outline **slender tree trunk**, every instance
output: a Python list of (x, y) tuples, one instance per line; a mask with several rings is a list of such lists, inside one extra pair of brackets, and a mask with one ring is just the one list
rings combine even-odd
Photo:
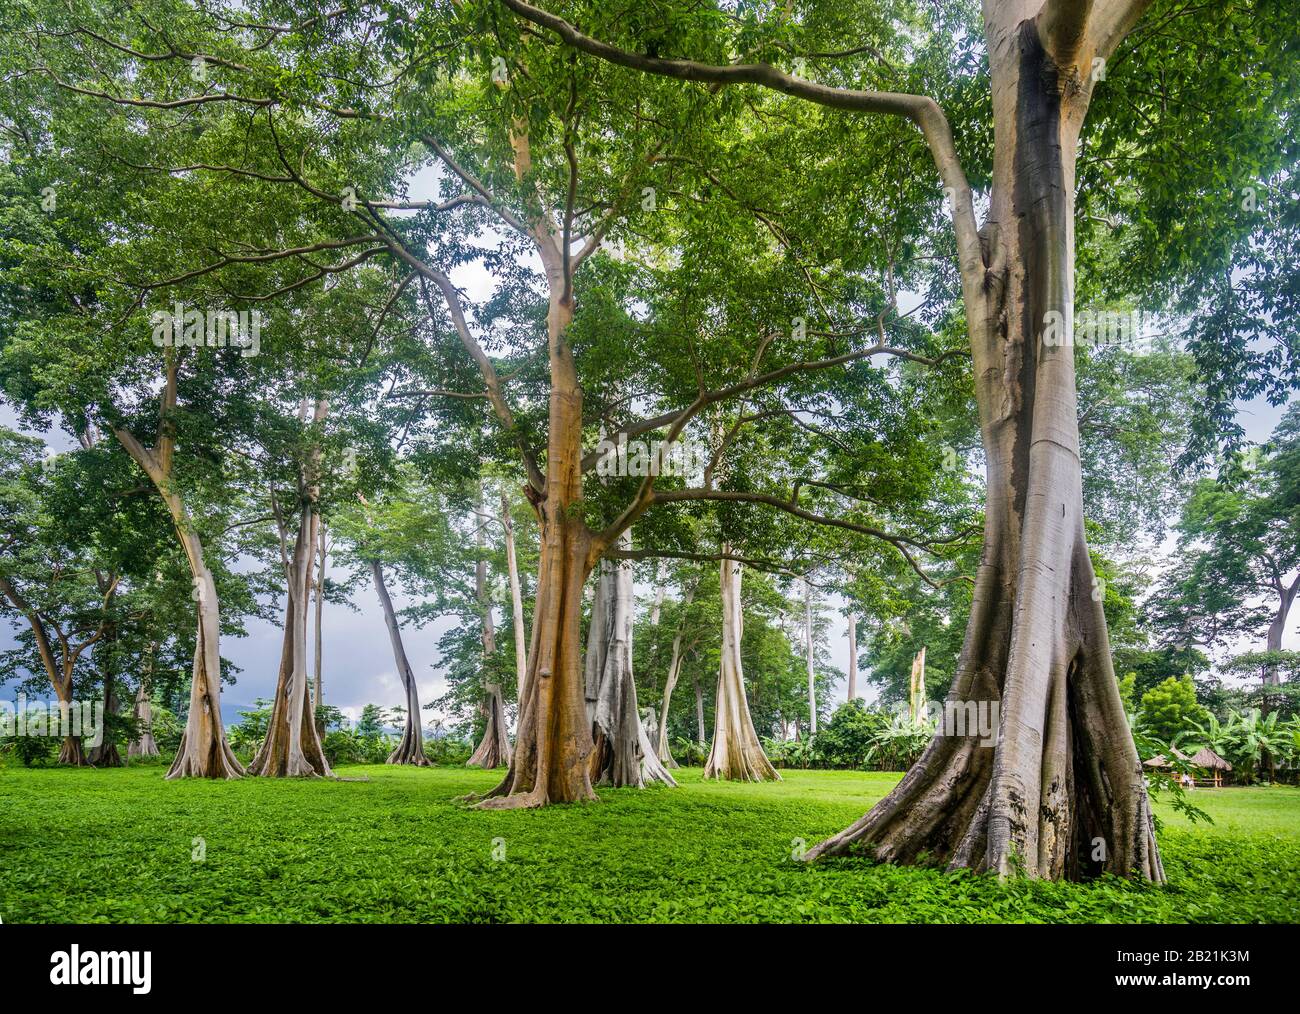
[(928, 700), (928, 694), (925, 677), (926, 647), (923, 645), (919, 652), (914, 656), (910, 677), (909, 694), (909, 717), (913, 723), (918, 723), (925, 717)]
[(703, 689), (697, 673), (693, 673), (692, 678), (695, 702), (697, 725), (697, 743), (704, 743), (706, 739), (705, 708), (704, 704)]
[(661, 577), (661, 561), (656, 561), (654, 577), (655, 581), (655, 594), (649, 618), (650, 627), (657, 627), (660, 620), (662, 605), (666, 595), (666, 586)]
[(323, 706), (323, 593), (327, 563), (326, 528), (322, 518), (319, 523), (318, 558), (315, 582), (314, 662), (314, 682), (312, 700), (313, 717), (318, 737), (323, 740), (325, 732), (320, 710)]
[[(307, 636), (314, 560), (319, 532), (320, 517), (316, 508), (319, 499), (318, 472), (320, 453), (318, 448), (312, 451), (302, 473), (298, 526), (292, 554), (286, 565), (288, 587), (282, 655), (276, 690), (266, 737), (248, 769), (249, 774), (271, 777), (330, 777), (332, 773), (318, 734), (309, 693), (307, 662)], [(312, 415), (314, 424), (323, 421), (328, 411), (328, 402), (317, 400)], [(306, 421), (307, 404), (304, 400), (301, 420)]]
[(186, 725), (176, 755), (165, 778), (172, 779), (185, 777), (238, 778), (245, 772), (228, 745), (220, 713), (220, 624), (219, 603), (214, 579), (206, 564), (203, 546), (181, 497), (171, 480), (172, 441), (168, 416), (175, 404), (175, 363), (169, 365), (163, 401), (163, 435), (157, 448), (145, 448), (130, 431), (120, 428), (113, 431), (121, 444), (150, 478), (168, 510), (191, 573), (196, 611), (197, 631)]
[(215, 583), (204, 562), (201, 544), (193, 531), (180, 532), (194, 580), (197, 609), (197, 632), (186, 726), (167, 778), (204, 777), (230, 779), (240, 777), (245, 772), (228, 744), (220, 712), (220, 665), (219, 638), (220, 622)]
[(501, 497), (501, 517), (504, 530), (509, 584), (511, 595), (513, 629), (515, 646), (517, 689), (517, 699), (522, 701), (525, 690), (527, 671), (527, 642), (522, 594), (517, 561), (513, 524), (506, 495), (503, 490)]
[[(592, 729), (591, 779), (599, 785), (643, 787), (649, 781), (675, 786), (675, 781), (659, 760), (641, 721), (632, 668), (632, 644), (634, 593), (632, 565), (629, 561), (604, 559), (599, 566), (599, 578), (592, 611), (585, 664), (585, 693), (587, 712)], [(631, 549), (631, 530), (620, 535), (619, 547)]]
[[(1270, 652), (1281, 651), (1287, 618), (1297, 594), (1300, 590), (1300, 575), (1290, 584), (1285, 586), (1280, 579), (1273, 581), (1278, 595), (1278, 606), (1267, 633), (1266, 650)], [(1263, 670), (1263, 683), (1266, 687), (1280, 685), (1281, 679), (1277, 665), (1266, 665)]]
[(511, 752), (501, 686), (488, 676), (496, 651), (495, 634), (491, 603), (487, 588), (487, 563), (483, 555), (486, 542), (484, 532), (488, 516), (486, 509), (478, 512), (476, 540), (480, 555), (475, 571), (475, 591), (482, 622), (484, 693), (480, 712), (485, 720), (483, 736), (478, 746), (467, 762), (470, 767), (494, 768), (510, 764)]
[[(1119, 699), (1101, 602), (1084, 538), (1072, 332), (1074, 164), (1078, 134), (1092, 85), (1075, 67), (1059, 68), (1045, 51), (1033, 19), (1039, 3), (1017, 0), (984, 7), (992, 65), (995, 150), (989, 215), (981, 235), (985, 258), (985, 295), (965, 289), (988, 478), (984, 543), (966, 635), (939, 734), (896, 788), (853, 826), (809, 851), (807, 859), (868, 849), (878, 860), (939, 862), (1009, 875), (1077, 879), (1103, 872), (1164, 881), (1141, 765)], [(948, 727), (948, 716), (966, 707), (998, 707), (1000, 726), (994, 742)], [(1087, 69), (1091, 53), (1083, 52), (1077, 63)], [(1064, 335), (1051, 330), (1063, 318)]]
[(856, 615), (850, 613), (847, 618), (848, 624), (848, 634), (849, 650), (847, 700), (851, 702), (857, 698), (858, 657), (857, 636), (857, 624)]
[(104, 726), (100, 743), (92, 748), (87, 756), (91, 765), (97, 767), (122, 767), (124, 763), (117, 746), (115, 738), (109, 732), (109, 720), (111, 716), (116, 716), (118, 711), (118, 701), (115, 689), (115, 680), (113, 652), (113, 636), (108, 636), (97, 645), (107, 657), (104, 669)]
[[(719, 680), (715, 708), (715, 728), (712, 746), (704, 771), (704, 778), (750, 781), (780, 780), (780, 776), (765, 755), (752, 722), (745, 689), (740, 647), (742, 638), (741, 583), (740, 565), (730, 558), (721, 560), (722, 640)], [(723, 545), (723, 554), (730, 554), (730, 547)]]
[(384, 579), (382, 566), (378, 560), (371, 560), (372, 578), (382, 607), (398, 674), (402, 682), (405, 694), (405, 725), (400, 742), (387, 759), (387, 764), (406, 764), (418, 766), (429, 766), (430, 762), (424, 754), (418, 690), (413, 672), (404, 649), (399, 623)]
[(805, 578), (804, 585), (805, 627), (805, 638), (808, 698), (810, 719), (810, 738), (816, 734), (817, 728), (817, 706), (815, 682), (814, 649), (812, 611), (812, 596), (810, 583)]
[(333, 775), (318, 735), (309, 697), (306, 658), (308, 612), (318, 516), (310, 501), (302, 505), (293, 554), (288, 570), (290, 587), (286, 608), (282, 655), (273, 706), (266, 737), (248, 769), (248, 774), (272, 777), (327, 777)]
[[(678, 766), (671, 754), (668, 744), (668, 720), (673, 692), (680, 676), (684, 656), (682, 644), (687, 620), (687, 614), (695, 592), (696, 584), (692, 583), (685, 591), (682, 602), (682, 616), (673, 640), (669, 668), (664, 689), (658, 730), (657, 747), (659, 759), (670, 769)], [(701, 698), (699, 721), (701, 733), (700, 741), (703, 741), (703, 719)]]
[(137, 692), (134, 708), (134, 717), (140, 730), (138, 738), (132, 739), (128, 745), (128, 759), (136, 757), (149, 758), (159, 756), (159, 751), (152, 732), (152, 716), (151, 703), (143, 682)]

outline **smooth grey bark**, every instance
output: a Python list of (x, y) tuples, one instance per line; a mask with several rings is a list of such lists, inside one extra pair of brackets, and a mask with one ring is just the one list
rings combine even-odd
[(810, 720), (809, 725), (810, 737), (815, 736), (817, 731), (817, 707), (815, 681), (814, 648), (812, 610), (812, 596), (810, 583), (804, 579), (805, 632), (805, 641), (808, 697)]
[[(483, 698), (480, 704), (480, 714), (485, 721), (483, 737), (466, 765), (490, 769), (511, 764), (512, 752), (508, 734), (503, 695), (500, 685), (485, 677)], [(477, 517), (476, 540), (480, 553), (475, 572), (475, 592), (481, 618), (484, 673), (496, 651), (495, 633), (491, 603), (487, 588), (487, 563), (481, 552), (485, 549), (484, 528), (488, 514), (484, 511)]]
[(857, 679), (858, 675), (857, 620), (856, 615), (850, 612), (847, 617), (847, 629), (849, 646), (847, 700), (851, 702), (857, 698)]
[[(1104, 872), (1164, 881), (1143, 772), (1119, 699), (1103, 611), (1084, 537), (1072, 329), (1074, 165), (1077, 141), (1093, 82), (1078, 73), (1096, 51), (1089, 42), (1079, 54), (1051, 56), (1034, 16), (1041, 4), (1012, 0), (985, 7), (996, 139), (989, 213), (981, 232), (981, 266), (962, 273), (986, 461), (987, 491), (984, 542), (966, 636), (946, 707), (999, 705), (1000, 725), (995, 744), (986, 746), (977, 735), (939, 734), (893, 792), (851, 827), (809, 851), (806, 859), (861, 850), (895, 862), (929, 861), (1011, 875), (1079, 879)], [(1066, 320), (1065, 335), (1050, 334), (1052, 319)]]
[(745, 688), (740, 648), (743, 629), (741, 609), (741, 567), (735, 560), (724, 558), (731, 553), (730, 546), (724, 545), (720, 579), (722, 608), (722, 642), (718, 688), (716, 697), (714, 738), (704, 771), (705, 778), (745, 781), (782, 780), (765, 754), (752, 721)]
[(323, 594), (327, 562), (326, 527), (322, 518), (319, 523), (318, 555), (314, 585), (314, 595), (315, 613), (314, 619), (313, 686), (311, 705), (318, 737), (323, 739), (325, 732), (323, 722), (320, 716), (320, 709), (323, 705)]
[[(692, 602), (698, 582), (693, 582), (685, 590), (683, 597), (681, 620), (675, 633), (672, 644), (669, 668), (664, 688), (657, 733), (657, 753), (660, 760), (670, 769), (678, 766), (671, 754), (668, 743), (668, 720), (672, 696), (679, 679), (684, 659), (683, 641), (689, 608)], [(703, 726), (702, 699), (699, 699), (700, 711), (699, 717), (700, 737), (699, 742), (703, 742)]]
[[(599, 565), (599, 575), (591, 617), (584, 669), (585, 700), (592, 731), (591, 780), (597, 785), (644, 787), (647, 783), (676, 784), (651, 743), (640, 716), (632, 667), (633, 612), (634, 604), (633, 567), (629, 561), (603, 559)], [(618, 545), (621, 549), (631, 549), (630, 529), (619, 536)]]
[(424, 754), (418, 690), (412, 669), (404, 649), (400, 627), (384, 577), (381, 563), (377, 560), (371, 560), (371, 572), (377, 595), (381, 604), (399, 678), (403, 684), (406, 710), (403, 734), (397, 746), (387, 758), (386, 764), (407, 764), (417, 766), (429, 766), (430, 762)]
[(697, 730), (697, 743), (704, 743), (706, 735), (705, 712), (703, 690), (697, 673), (693, 673), (692, 678), (696, 708)]
[[(168, 511), (192, 575), (197, 630), (185, 730), (166, 778), (203, 777), (230, 779), (242, 776), (245, 772), (227, 742), (220, 712), (220, 612), (216, 585), (205, 558), (204, 548), (184, 502), (171, 479), (172, 440), (166, 423), (157, 447), (147, 449), (128, 429), (115, 429), (117, 439), (152, 481)], [(166, 411), (175, 410), (175, 363), (169, 366), (163, 402)]]
[[(287, 590), (282, 653), (267, 735), (246, 771), (251, 775), (270, 777), (329, 777), (333, 774), (323, 750), (310, 699), (307, 660), (307, 637), (313, 573), (320, 519), (317, 507), (320, 493), (318, 481), (320, 450), (314, 447), (300, 470), (298, 523), (291, 556), (287, 550), (287, 531), (277, 505), (276, 512)], [(319, 399), (310, 410), (312, 423), (320, 424), (328, 414), (328, 401)], [(300, 422), (307, 423), (309, 406), (305, 398), (300, 407)]]
[[(1288, 585), (1284, 584), (1280, 578), (1274, 577), (1274, 587), (1278, 597), (1278, 605), (1267, 633), (1266, 650), (1270, 652), (1281, 651), (1286, 622), (1294, 601), (1300, 589), (1300, 575)], [(1269, 665), (1264, 667), (1263, 682), (1266, 686), (1280, 685), (1281, 679), (1277, 666)]]
[(153, 660), (157, 645), (151, 644), (147, 652), (148, 662), (145, 675), (140, 681), (133, 708), (133, 716), (140, 734), (128, 742), (127, 760), (137, 757), (150, 758), (160, 755), (152, 730), (152, 712), (150, 695)]
[(505, 491), (501, 495), (501, 518), (504, 530), (509, 584), (511, 596), (512, 614), (516, 661), (517, 699), (522, 700), (525, 695), (527, 671), (527, 639), (520, 579), (517, 561), (513, 524)]

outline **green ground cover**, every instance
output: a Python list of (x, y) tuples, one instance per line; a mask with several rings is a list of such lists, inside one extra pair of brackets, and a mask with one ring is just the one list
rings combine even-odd
[(680, 789), (601, 790), (601, 803), (528, 812), (481, 812), (463, 806), (454, 797), (492, 786), (500, 774), (466, 769), (344, 768), (339, 774), (368, 781), (164, 781), (158, 766), (118, 770), (26, 769), (0, 768), (0, 917), (5, 922), (439, 921), (1272, 922), (1300, 920), (1300, 788), (1282, 787), (1200, 789), (1192, 797), (1217, 823), (1193, 825), (1159, 805), (1165, 825), (1159, 838), (1171, 884), (1160, 888), (1109, 881), (1084, 885), (1019, 882), (843, 859), (805, 867), (790, 858), (800, 839), (810, 844), (844, 827), (888, 791), (899, 775), (845, 771), (787, 771), (780, 785), (705, 784), (698, 769), (683, 769)]

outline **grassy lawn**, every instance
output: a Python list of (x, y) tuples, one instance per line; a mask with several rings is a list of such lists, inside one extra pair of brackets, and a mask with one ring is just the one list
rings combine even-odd
[[(163, 782), (160, 767), (100, 771), (0, 768), (0, 917), (5, 922), (451, 921), (1251, 922), (1300, 920), (1300, 788), (1196, 790), (1193, 798), (1217, 823), (1192, 825), (1161, 807), (1166, 823), (1160, 840), (1171, 885), (998, 883), (992, 878), (836, 859), (810, 868), (790, 860), (796, 838), (816, 842), (857, 818), (897, 780), (898, 774), (787, 771), (781, 785), (703, 784), (698, 768), (681, 772), (681, 789), (601, 790), (602, 803), (530, 812), (480, 812), (457, 804), (452, 797), (494, 785), (500, 774), (462, 769), (350, 768), (338, 773), (368, 781)], [(205, 841), (205, 859), (191, 859), (197, 837)]]

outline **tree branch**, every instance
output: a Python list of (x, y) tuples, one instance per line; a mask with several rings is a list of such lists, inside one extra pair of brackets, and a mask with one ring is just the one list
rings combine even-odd
[(684, 80), (724, 86), (731, 84), (754, 84), (833, 108), (903, 116), (915, 123), (923, 133), (950, 199), (965, 295), (971, 307), (982, 306), (984, 266), (969, 183), (962, 168), (945, 114), (934, 99), (919, 95), (834, 88), (794, 76), (766, 63), (713, 65), (687, 60), (664, 59), (628, 52), (584, 34), (566, 20), (519, 0), (500, 0), (506, 6), (525, 19), (556, 33), (570, 46), (611, 63), (642, 72)]

